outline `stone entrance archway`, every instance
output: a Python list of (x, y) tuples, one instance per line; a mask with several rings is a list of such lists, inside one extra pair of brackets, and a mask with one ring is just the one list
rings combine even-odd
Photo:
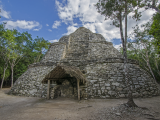
[[(71, 95), (66, 91), (70, 92), (70, 86), (71, 84), (73, 88), (72, 89), (74, 90), (75, 85), (77, 89), (77, 96), (79, 101), (80, 99), (80, 91), (79, 87), (80, 83), (83, 84), (86, 82), (86, 81), (83, 74), (78, 68), (71, 66), (69, 66), (59, 65), (55, 68), (47, 75), (46, 76), (43, 80), (42, 83), (47, 82), (48, 82), (47, 95), (47, 99), (51, 98), (50, 97), (50, 92), (51, 92), (50, 89), (50, 85), (51, 81), (53, 81), (57, 83), (57, 86), (55, 86), (55, 89), (53, 88), (54, 95), (55, 93), (62, 96), (69, 95)], [(76, 85), (72, 83), (76, 83), (78, 85)], [(64, 85), (58, 85), (60, 84), (66, 84)], [(55, 91), (56, 89), (57, 91), (57, 92)], [(68, 80), (68, 84), (67, 82)]]

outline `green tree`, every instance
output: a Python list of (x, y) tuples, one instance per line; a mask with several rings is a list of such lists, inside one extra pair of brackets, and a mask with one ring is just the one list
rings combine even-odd
[(6, 30), (4, 34), (4, 40), (6, 44), (7, 45), (2, 45), (6, 48), (7, 54), (8, 57), (7, 57), (9, 60), (9, 62), (11, 66), (11, 72), (12, 70), (11, 74), (12, 72), (11, 79), (11, 88), (13, 84), (13, 78), (12, 80), (13, 76), (13, 67), (15, 66), (13, 66), (11, 61), (13, 60), (13, 62), (15, 57), (16, 59), (16, 53), (14, 51), (15, 45), (16, 47), (15, 40), (14, 31), (8, 30)]
[[(10, 75), (10, 69), (8, 65), (6, 65), (6, 61), (5, 61), (2, 59), (0, 59), (0, 74), (1, 88), (0, 89), (2, 89), (4, 82), (7, 81), (7, 80)], [(2, 58), (2, 57), (1, 56), (1, 58)]]
[(33, 40), (31, 36), (32, 35), (27, 32), (23, 32), (25, 33), (21, 33), (23, 34), (23, 38), (25, 41), (25, 48), (23, 48), (23, 50), (25, 53), (21, 60), (19, 62), (15, 67), (14, 72), (14, 79), (16, 79), (27, 70), (29, 64), (31, 64), (35, 62), (39, 62), (39, 61), (45, 53), (49, 47), (49, 43), (50, 44), (47, 40), (44, 40), (44, 38), (41, 38), (37, 36), (38, 37)]
[(50, 43), (43, 38), (44, 37), (40, 38), (37, 36), (38, 37), (34, 39), (33, 48), (34, 46), (34, 51), (36, 54), (36, 59), (35, 57), (34, 62), (39, 62), (39, 61), (42, 56), (46, 51), (49, 47)]
[[(99, 0), (99, 1), (96, 5), (98, 12), (105, 16), (105, 19), (111, 19), (114, 25), (120, 29), (121, 40), (122, 42), (123, 49), (124, 67), (124, 77), (128, 90), (128, 100), (127, 105), (131, 107), (135, 107), (138, 106), (134, 103), (133, 99), (132, 92), (130, 85), (130, 77), (128, 73), (127, 62), (127, 51), (126, 47), (127, 39), (127, 21), (128, 23), (127, 17), (129, 13), (134, 12), (135, 14), (133, 16), (134, 19), (139, 20), (140, 16), (137, 9), (139, 9), (136, 7), (139, 7), (139, 1), (135, 0)], [(122, 22), (125, 18), (125, 35), (123, 35), (123, 26)]]
[(150, 36), (147, 34), (147, 30), (146, 29), (142, 31), (140, 29), (138, 25), (134, 30), (134, 36), (135, 36), (134, 40), (135, 38), (134, 43), (133, 41), (130, 45), (130, 48), (134, 49), (136, 51), (140, 54), (141, 54), (143, 59), (146, 63), (148, 68), (145, 69), (148, 70), (150, 72), (154, 79), (156, 81), (155, 77), (151, 68), (149, 56), (149, 53), (152, 51), (150, 51), (152, 46), (151, 42), (148, 40), (150, 40)]
[[(154, 44), (158, 54), (160, 54), (160, 14), (158, 13), (157, 13), (153, 16), (152, 20), (153, 20), (152, 24), (150, 28), (149, 34), (152, 35), (153, 35), (154, 38), (153, 43)], [(160, 6), (159, 7), (160, 9)]]
[[(21, 33), (14, 29), (15, 30), (12, 30), (4, 29), (4, 25), (0, 25), (0, 62), (0, 78), (2, 78), (1, 87), (2, 88), (4, 80), (11, 76), (10, 82), (11, 80), (11, 86), (13, 85), (14, 79), (16, 79), (27, 70), (28, 65), (33, 63), (35, 62), (39, 62), (41, 57), (43, 56), (49, 47), (50, 43), (46, 40), (43, 39), (45, 38), (39, 38), (37, 35), (37, 38), (33, 40), (31, 34), (30, 34), (27, 32), (25, 32)], [(9, 64), (10, 66), (7, 65)], [(11, 70), (11, 74), (10, 72)]]
[(4, 36), (4, 39), (6, 43), (5, 47), (7, 50), (7, 51), (9, 58), (9, 62), (11, 69), (11, 88), (13, 85), (13, 78), (14, 68), (20, 60), (24, 55), (25, 54), (24, 50), (25, 48), (25, 44), (24, 44), (25, 42), (22, 35), (18, 31), (14, 29), (15, 30), (10, 30), (6, 29)]
[(1, 38), (0, 45), (0, 55), (2, 59), (1, 62), (2, 60), (3, 65), (2, 69), (3, 67), (3, 74), (1, 84), (1, 88), (2, 90), (4, 80), (6, 76), (6, 71), (8, 67), (8, 63), (10, 58), (10, 55), (8, 49), (8, 42), (5, 40), (6, 36), (10, 36), (10, 34), (5, 31), (4, 26), (2, 23), (0, 26), (0, 40)]
[(130, 58), (135, 59), (139, 61), (141, 67), (150, 73), (153, 78), (154, 78), (154, 82), (156, 82), (160, 76), (159, 67), (160, 63), (158, 59), (159, 58), (156, 52), (155, 45), (154, 47), (153, 42), (154, 40), (152, 35), (149, 35), (150, 30), (151, 26), (151, 22), (149, 22), (141, 26), (141, 30), (138, 25), (135, 27), (134, 28), (134, 32), (132, 33), (133, 39), (132, 37), (132, 42), (130, 42), (128, 43), (129, 51), (128, 49), (128, 54)]

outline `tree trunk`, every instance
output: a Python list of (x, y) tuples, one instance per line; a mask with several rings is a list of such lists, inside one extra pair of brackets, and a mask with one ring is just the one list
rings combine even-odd
[[(11, 67), (11, 87), (13, 87), (13, 72), (14, 72), (14, 66), (16, 66), (16, 64), (19, 62), (23, 56), (22, 56), (18, 59), (18, 57), (12, 60), (12, 64), (11, 61), (9, 61)], [(16, 60), (18, 61), (16, 62)], [(18, 59), (18, 60), (17, 59)]]
[(124, 74), (124, 78), (127, 86), (128, 92), (128, 99), (127, 106), (132, 107), (136, 107), (138, 106), (134, 103), (132, 95), (132, 91), (130, 85), (129, 84), (129, 80), (127, 74), (128, 76), (127, 63), (127, 52), (126, 48), (127, 38), (127, 0), (125, 2), (125, 41), (124, 39), (123, 32), (122, 21), (121, 10), (120, 13), (119, 21), (120, 23), (120, 29), (121, 39), (123, 47), (123, 51), (124, 65), (124, 70), (123, 68)]
[(157, 7), (153, 7), (153, 9), (155, 9), (160, 15), (160, 11)]
[(40, 55), (38, 57), (37, 61), (38, 63), (40, 58), (42, 54), (43, 53), (40, 53)]
[(156, 12), (160, 14), (160, 10), (157, 6), (156, 8), (156, 0), (152, 0), (152, 5), (150, 4), (147, 5), (147, 7), (151, 8), (155, 10), (156, 10)]
[(160, 12), (159, 8), (154, 5), (150, 5), (149, 7), (155, 10), (156, 10), (156, 12), (160, 14)]
[(147, 47), (146, 49), (146, 57), (147, 61), (146, 59), (147, 63), (147, 67), (148, 66), (151, 73), (154, 79), (154, 81), (152, 82), (156, 83), (157, 81), (154, 75), (150, 65), (148, 53)]
[(11, 87), (13, 87), (13, 76), (14, 66), (12, 62), (11, 69)]
[[(5, 78), (5, 72), (8, 67), (8, 63), (6, 63), (4, 64), (3, 78), (2, 78), (2, 82), (1, 82), (1, 90), (3, 86), (4, 78)], [(7, 64), (7, 65), (6, 64)], [(5, 66), (6, 65), (6, 66)]]
[(47, 93), (47, 99), (50, 99), (50, 80), (48, 80), (48, 84)]
[(127, 65), (127, 60), (128, 62), (127, 57), (127, 51), (126, 47), (127, 41), (127, 16), (128, 12), (127, 3), (128, 5), (127, 0), (125, 2), (125, 38), (124, 51), (125, 49), (124, 54), (124, 67), (125, 81), (127, 83), (128, 93), (128, 100), (127, 105), (130, 107), (136, 107), (138, 106), (134, 103), (132, 93), (132, 88), (131, 90), (132, 85), (131, 80), (132, 80), (129, 76), (128, 72), (129, 72)]
[(152, 82), (156, 83), (157, 81), (151, 68), (149, 61), (147, 61), (147, 66), (148, 66), (151, 73), (154, 79), (154, 81)]
[(77, 89), (78, 95), (77, 93), (78, 97), (78, 100), (80, 100), (80, 95), (79, 84), (79, 80), (77, 80)]
[[(155, 58), (155, 64), (158, 72), (157, 72), (160, 77), (160, 71), (158, 67), (157, 60)], [(159, 59), (159, 56), (158, 57)]]

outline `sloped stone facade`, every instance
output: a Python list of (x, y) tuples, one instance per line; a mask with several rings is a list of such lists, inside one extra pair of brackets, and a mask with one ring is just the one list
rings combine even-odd
[[(42, 97), (46, 98), (47, 90), (47, 84), (42, 83), (42, 81), (45, 77), (48, 74), (59, 64), (70, 66), (74, 66), (80, 69), (84, 75), (86, 79), (86, 83), (80, 86), (81, 90), (81, 98), (118, 98), (127, 97), (127, 89), (126, 85), (124, 81), (123, 72), (123, 59), (121, 53), (112, 46), (114, 45), (110, 42), (107, 42), (103, 36), (99, 34), (93, 33), (89, 30), (83, 27), (81, 27), (70, 35), (64, 36), (57, 42), (51, 44), (49, 49), (45, 55), (39, 63), (35, 63), (29, 66), (28, 70), (18, 78), (18, 79), (14, 84), (10, 92), (11, 94), (29, 96)], [(145, 71), (139, 67), (136, 61), (132, 60), (128, 60), (129, 73), (131, 81), (130, 85), (132, 86), (133, 94), (134, 97), (149, 97), (159, 95), (159, 90), (157, 84), (153, 82), (153, 78)], [(63, 92), (61, 96), (77, 96), (76, 93), (71, 93), (72, 89), (77, 89), (69, 85), (60, 85), (60, 87), (54, 83), (50, 86), (51, 92), (51, 98), (58, 94), (58, 89), (64, 90), (65, 86), (65, 92)], [(64, 83), (68, 83), (66, 80)]]
[[(88, 64), (86, 68), (87, 70), (87, 80), (90, 81), (88, 85), (88, 93), (91, 98), (114, 98), (127, 97), (128, 93), (127, 86), (126, 88), (125, 82), (123, 76), (123, 63), (107, 63), (105, 62), (100, 64), (101, 63)], [(158, 87), (153, 83), (152, 79), (144, 70), (140, 69), (138, 65), (132, 64), (128, 64), (130, 77), (132, 78), (131, 83), (133, 94), (134, 97), (149, 97), (153, 96), (158, 95), (159, 91), (158, 92)]]

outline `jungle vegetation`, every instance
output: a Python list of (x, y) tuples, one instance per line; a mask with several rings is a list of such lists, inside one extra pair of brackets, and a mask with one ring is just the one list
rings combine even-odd
[(18, 30), (14, 29), (13, 30), (5, 29), (4, 26), (7, 23), (4, 23), (0, 25), (0, 67), (0, 77), (1, 89), (4, 85), (4, 87), (9, 87), (13, 85), (13, 84), (19, 76), (20, 76), (27, 70), (28, 66), (29, 65), (36, 62), (39, 62), (49, 47), (50, 43), (42, 37), (38, 37), (38, 36), (34, 39), (33, 40), (32, 35), (27, 32), (20, 33)]

